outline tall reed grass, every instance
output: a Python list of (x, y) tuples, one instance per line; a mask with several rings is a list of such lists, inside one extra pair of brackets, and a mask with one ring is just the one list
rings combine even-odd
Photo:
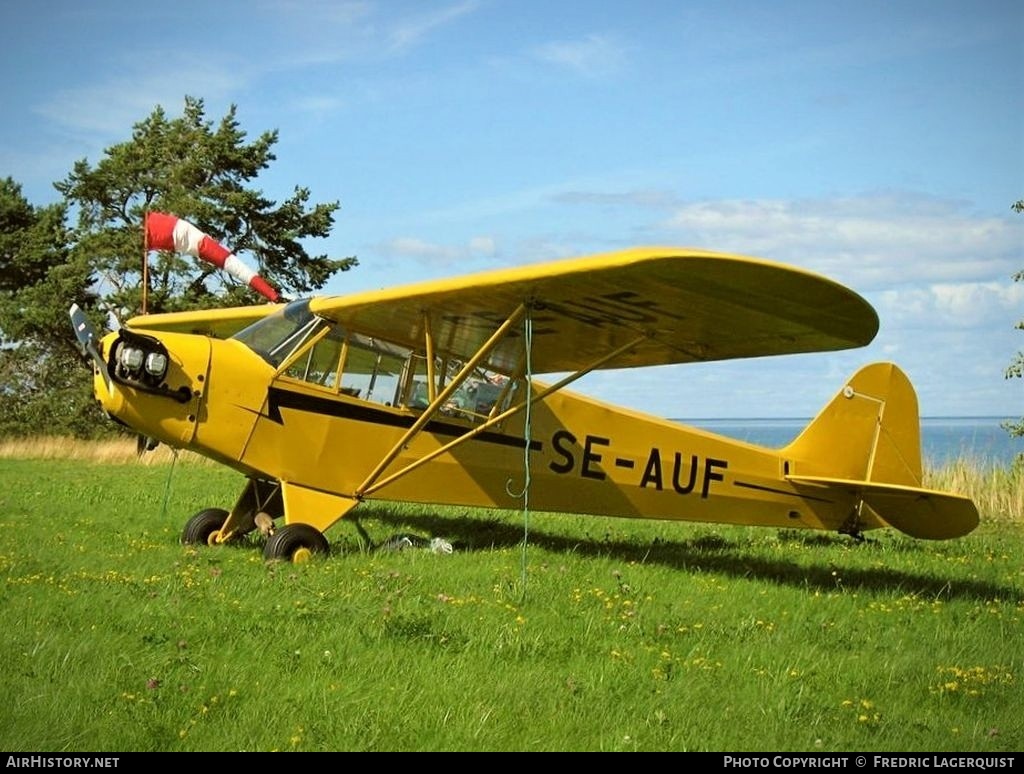
[(1019, 460), (1010, 464), (1000, 465), (985, 461), (963, 457), (937, 468), (925, 470), (924, 485), (929, 488), (963, 494), (971, 498), (986, 519), (1024, 523), (1024, 464)]
[[(102, 440), (85, 440), (55, 436), (40, 436), (28, 438), (0, 439), (0, 459), (54, 460), (61, 459), (79, 460), (104, 464), (120, 464), (136, 462), (143, 465), (157, 465), (168, 464), (174, 457), (174, 451), (165, 445), (160, 445), (156, 449), (139, 454), (136, 439), (124, 437)], [(179, 461), (215, 464), (198, 455), (190, 452), (178, 452)]]

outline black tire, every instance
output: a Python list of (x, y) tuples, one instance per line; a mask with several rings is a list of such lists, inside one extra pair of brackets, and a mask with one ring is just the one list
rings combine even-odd
[(228, 515), (228, 511), (222, 509), (210, 508), (198, 512), (188, 520), (182, 532), (181, 543), (185, 545), (210, 545), (217, 532), (221, 529)]
[(264, 549), (264, 558), (269, 561), (280, 560), (296, 563), (308, 560), (314, 556), (325, 555), (329, 552), (329, 544), (323, 533), (310, 525), (298, 523), (286, 525), (277, 530), (268, 539)]

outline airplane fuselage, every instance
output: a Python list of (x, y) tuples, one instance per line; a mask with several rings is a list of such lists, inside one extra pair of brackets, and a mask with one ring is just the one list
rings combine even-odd
[[(530, 509), (610, 516), (839, 530), (856, 506), (855, 498), (818, 497), (785, 479), (792, 464), (778, 452), (616, 407), (561, 389), (479, 432), (480, 417), (437, 411), (415, 435), (405, 438), (423, 410), (360, 398), (274, 368), (241, 342), (176, 333), (149, 332), (145, 335), (162, 342), (171, 358), (164, 392), (144, 391), (126, 381), (115, 381), (111, 391), (97, 375), (96, 392), (108, 413), (141, 433), (178, 448), (186, 448), (237, 469), (249, 478), (277, 482), (284, 486), (285, 523), (307, 523), (324, 531), (359, 502), (370, 498), (510, 509), (520, 508), (528, 480)], [(516, 393), (522, 401), (541, 392), (545, 386), (536, 382)], [(375, 467), (391, 454), (390, 463), (374, 477)], [(105, 340), (105, 352), (115, 346), (118, 333)]]

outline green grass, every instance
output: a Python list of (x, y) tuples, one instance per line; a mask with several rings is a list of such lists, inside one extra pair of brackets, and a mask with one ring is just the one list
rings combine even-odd
[(889, 531), (872, 532), (865, 543), (818, 533), (531, 514), (525, 554), (522, 514), (367, 504), (362, 521), (376, 540), (408, 530), (452, 541), (454, 554), (363, 552), (351, 524), (331, 529), (332, 556), (304, 565), (264, 564), (259, 545), (199, 549), (178, 545), (186, 517), (206, 506), (230, 506), (243, 483), (235, 473), (209, 465), (179, 464), (167, 489), (170, 466), (0, 458), (0, 611), (5, 657), (0, 686), (0, 749), (34, 751), (345, 750), (434, 750), (1019, 751), (1024, 745), (1024, 579), (1021, 516), (985, 518), (976, 533), (958, 541), (921, 543)]

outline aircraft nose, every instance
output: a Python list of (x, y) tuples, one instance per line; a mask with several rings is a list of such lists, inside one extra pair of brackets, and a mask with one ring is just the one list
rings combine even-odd
[(104, 338), (103, 347), (109, 381), (98, 373), (94, 381), (94, 392), (106, 413), (141, 434), (176, 447), (186, 446), (193, 438), (202, 407), (210, 359), (210, 342), (206, 336), (152, 331), (144, 333), (124, 328)]

